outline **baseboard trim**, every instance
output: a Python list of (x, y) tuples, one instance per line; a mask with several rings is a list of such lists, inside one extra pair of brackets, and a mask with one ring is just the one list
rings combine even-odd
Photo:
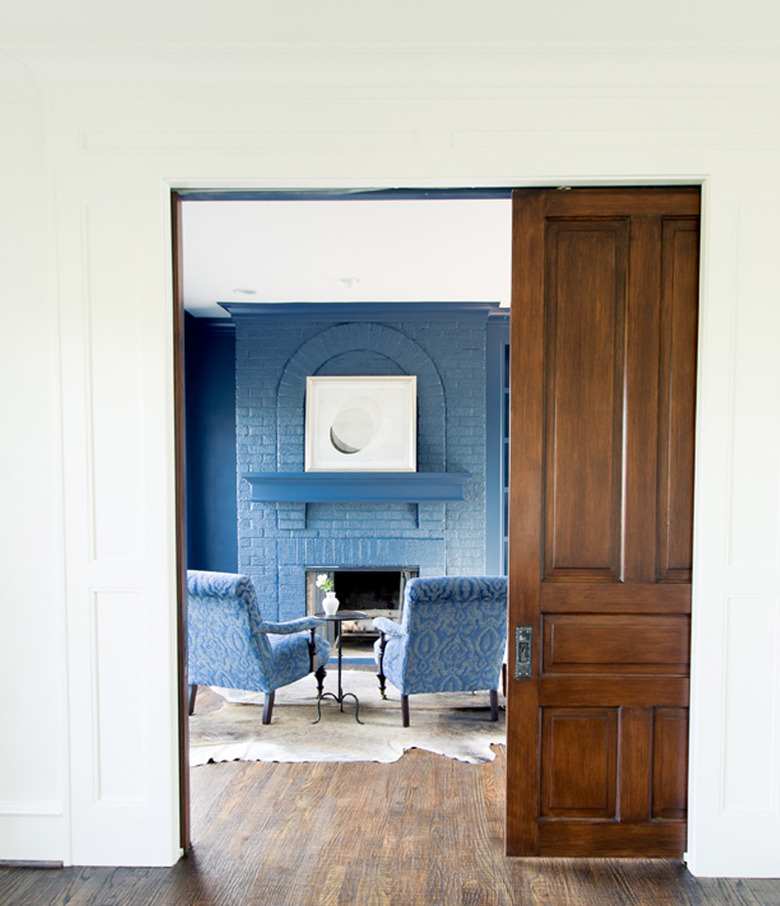
[(64, 863), (60, 861), (42, 861), (20, 860), (0, 860), (0, 868), (5, 869), (37, 869), (58, 870), (64, 868)]

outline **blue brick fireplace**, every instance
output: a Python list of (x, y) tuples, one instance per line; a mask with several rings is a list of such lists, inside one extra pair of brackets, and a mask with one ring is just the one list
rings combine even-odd
[[(495, 573), (497, 533), (490, 531), (489, 512), (500, 521), (501, 393), (495, 366), (505, 346), (509, 319), (492, 304), (353, 304), (345, 305), (266, 304), (225, 304), (235, 326), (235, 449), (237, 570), (251, 576), (267, 617), (287, 620), (305, 614), (307, 605), (307, 569), (409, 570), (422, 576)], [(304, 401), (308, 375), (417, 375), (417, 474), (401, 473), (380, 488), (368, 473), (337, 479), (304, 472)], [(208, 564), (207, 542), (187, 565), (198, 568), (228, 568)]]

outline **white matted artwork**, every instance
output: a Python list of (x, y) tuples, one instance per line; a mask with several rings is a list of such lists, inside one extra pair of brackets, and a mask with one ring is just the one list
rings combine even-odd
[(307, 378), (305, 422), (305, 471), (416, 471), (417, 432), (416, 427), (416, 376), (324, 376)]

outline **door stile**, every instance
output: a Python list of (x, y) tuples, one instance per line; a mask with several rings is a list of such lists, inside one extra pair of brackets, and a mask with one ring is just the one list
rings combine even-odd
[[(537, 302), (542, 298), (544, 277), (544, 236), (541, 195), (531, 194), (520, 208), (515, 201), (513, 219), (512, 330), (510, 348), (511, 375), (509, 524), (510, 554), (508, 567), (509, 587), (509, 637), (507, 747), (525, 769), (507, 786), (507, 855), (535, 853), (538, 847), (537, 816), (539, 812), (539, 754), (541, 719), (537, 684), (532, 680), (515, 679), (515, 640), (517, 627), (531, 627), (533, 634), (531, 649), (532, 674), (538, 669), (540, 653), (540, 580), (542, 551), (540, 528), (543, 510), (543, 399), (533, 389), (544, 368), (542, 307)], [(524, 254), (520, 257), (517, 250), (521, 241)], [(522, 595), (513, 593), (512, 588), (524, 590)]]
[(626, 466), (624, 494), (624, 553), (622, 579), (625, 583), (656, 583), (657, 533), (656, 520), (647, 518), (647, 514), (656, 512), (658, 470), (657, 447), (661, 305), (661, 223), (658, 217), (634, 216), (631, 221), (631, 237), (629, 259), (628, 311), (626, 321), (625, 355), (632, 367), (626, 368), (625, 411), (634, 417), (626, 420), (624, 462)]

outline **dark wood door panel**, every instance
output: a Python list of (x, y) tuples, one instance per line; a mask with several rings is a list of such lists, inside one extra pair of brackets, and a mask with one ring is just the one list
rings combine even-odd
[(569, 817), (616, 818), (617, 808), (618, 709), (563, 709), (545, 708), (542, 713), (542, 766), (540, 800), (542, 817), (564, 816)]
[(542, 854), (554, 855), (563, 840), (568, 842), (570, 825), (574, 824), (585, 837), (592, 836), (600, 845), (609, 824), (632, 828), (647, 826), (663, 845), (667, 845), (669, 826), (674, 825), (673, 839), (677, 842), (686, 817), (685, 773), (687, 768), (686, 732), (687, 710), (680, 708), (629, 707), (625, 708), (544, 708), (542, 712), (541, 783), (539, 794)]
[[(692, 218), (635, 216), (631, 219), (550, 219), (545, 236), (547, 267), (545, 290), (546, 398), (544, 579), (605, 579), (654, 582), (658, 579), (689, 582), (691, 557), (693, 437), (698, 256), (698, 221)], [(658, 514), (656, 527), (645, 515), (652, 510)], [(627, 356), (633, 366), (625, 371)]]
[(657, 575), (662, 581), (689, 583), (691, 578), (693, 497), (695, 396), (699, 241), (699, 226), (697, 218), (665, 219), (663, 226), (663, 269), (659, 397), (659, 482)]
[(688, 708), (657, 708), (654, 713), (653, 736), (653, 779), (652, 818), (657, 819), (684, 819), (687, 813), (688, 717)]
[(654, 674), (670, 674), (687, 675), (689, 670), (689, 617), (680, 615), (600, 614), (546, 614), (543, 619), (543, 640), (540, 673), (544, 675), (577, 673), (624, 674), (646, 673), (652, 667)]
[(542, 612), (587, 613), (596, 611), (604, 613), (675, 613), (690, 614), (691, 592), (689, 584), (648, 585), (615, 583), (557, 582), (547, 580), (538, 590)]
[(547, 360), (545, 522), (545, 578), (621, 578), (622, 396), (624, 356), (623, 345), (629, 236), (627, 221), (595, 221), (553, 222), (547, 232), (548, 263), (546, 312)]
[(620, 727), (621, 759), (618, 768), (620, 780), (619, 786), (620, 790), (619, 815), (621, 823), (637, 825), (647, 823), (651, 817), (651, 806), (654, 752), (651, 745), (652, 741), (654, 707), (625, 707), (620, 709)]
[(691, 544), (698, 276), (698, 192), (697, 188), (525, 191), (515, 195), (512, 325), (510, 530), (510, 632), (519, 624), (534, 629), (532, 679), (511, 679), (509, 687), (507, 845), (510, 854), (680, 856), (684, 848), (689, 678)]
[(689, 678), (685, 676), (651, 675), (646, 673), (635, 675), (626, 674), (620, 675), (588, 674), (547, 675), (539, 685), (537, 700), (539, 707), (569, 705), (579, 707), (606, 706), (643, 706), (686, 707), (689, 699)]

